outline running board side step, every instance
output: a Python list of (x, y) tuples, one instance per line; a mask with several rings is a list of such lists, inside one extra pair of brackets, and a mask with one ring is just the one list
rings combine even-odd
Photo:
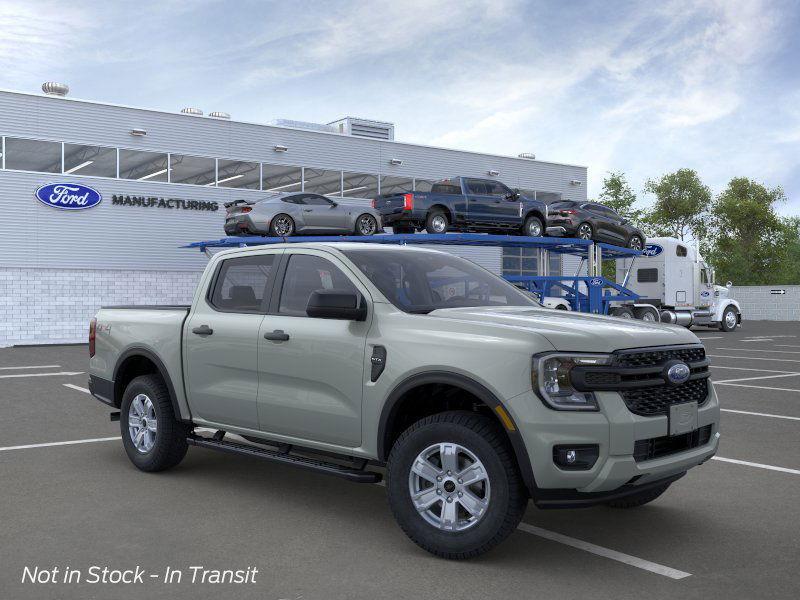
[(212, 449), (230, 453), (248, 456), (297, 467), (339, 477), (357, 483), (379, 483), (382, 479), (382, 474), (350, 467), (303, 456), (294, 455), (275, 450), (260, 448), (246, 444), (191, 435), (186, 438), (189, 445)]

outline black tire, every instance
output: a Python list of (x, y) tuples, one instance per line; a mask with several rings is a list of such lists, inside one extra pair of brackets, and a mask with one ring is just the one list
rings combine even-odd
[[(271, 236), (280, 237), (291, 237), (295, 232), (295, 224), (293, 219), (288, 215), (281, 213), (272, 218), (270, 222), (269, 233)], [(276, 229), (276, 225), (283, 222), (283, 219), (289, 220), (287, 224), (289, 228), (287, 232), (280, 232)]]
[[(443, 210), (439, 209), (430, 210), (427, 215), (425, 228), (428, 233), (433, 234), (441, 234), (446, 233), (449, 225), (449, 218)], [(444, 229), (441, 228), (441, 218), (444, 222)]]
[(412, 225), (402, 225), (398, 224), (392, 226), (392, 230), (394, 234), (415, 234), (415, 227)]
[[(378, 233), (378, 224), (377, 220), (372, 214), (365, 213), (358, 216), (355, 222), (355, 228), (354, 233), (358, 236), (371, 236)], [(370, 232), (367, 233), (362, 225), (362, 221), (367, 220), (370, 222), (371, 226)]]
[(587, 222), (580, 223), (576, 229), (575, 237), (579, 239), (594, 239), (594, 230), (591, 224)]
[[(390, 507), (398, 524), (412, 541), (430, 553), (447, 559), (467, 559), (483, 554), (505, 539), (519, 524), (526, 508), (528, 495), (519, 473), (513, 452), (503, 431), (489, 418), (465, 411), (451, 411), (430, 416), (415, 423), (402, 434), (392, 448), (387, 466), (387, 488)], [(490, 485), (490, 500), (485, 512), (472, 526), (461, 531), (445, 531), (428, 522), (415, 507), (411, 499), (410, 484), (411, 468), (420, 453), (430, 446), (446, 442), (455, 443), (469, 449), (483, 464)]]
[(638, 250), (642, 250), (644, 247), (644, 240), (638, 235), (632, 235), (629, 239), (627, 245), (628, 248)]
[(545, 229), (542, 220), (536, 216), (532, 215), (527, 217), (521, 230), (521, 235), (532, 237), (541, 237), (545, 235)]
[(620, 499), (608, 502), (607, 505), (614, 508), (635, 508), (650, 503), (659, 497), (670, 487), (671, 483), (666, 484), (646, 490), (637, 494), (633, 494)]
[(568, 308), (565, 306), (560, 304), (555, 306), (555, 310), (568, 311)]
[(628, 319), (634, 319), (635, 317), (633, 310), (627, 307), (618, 307), (613, 309), (612, 310), (611, 315), (619, 318)]
[[(190, 431), (190, 426), (177, 420), (174, 413), (168, 390), (162, 378), (158, 375), (144, 375), (131, 380), (124, 393), (121, 406), (120, 427), (124, 447), (131, 462), (142, 471), (153, 472), (165, 470), (178, 465), (186, 454), (188, 447), (186, 439)], [(150, 399), (156, 419), (155, 441), (151, 449), (145, 452), (140, 451), (135, 445), (130, 433), (129, 418), (134, 398), (143, 395)]]
[[(723, 311), (722, 320), (719, 325), (719, 329), (724, 332), (732, 332), (737, 328), (738, 324), (738, 320), (737, 311), (733, 307), (729, 306)], [(728, 325), (729, 312), (733, 314), (733, 325)]]
[(652, 322), (656, 323), (660, 322), (660, 315), (655, 308), (639, 307), (634, 309), (634, 315), (636, 319), (648, 322)]

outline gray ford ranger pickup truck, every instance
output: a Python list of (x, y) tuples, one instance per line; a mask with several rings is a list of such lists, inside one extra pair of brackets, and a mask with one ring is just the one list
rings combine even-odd
[(695, 335), (683, 327), (545, 309), (505, 280), (462, 258), (425, 248), (334, 242), (282, 244), (224, 251), (212, 256), (190, 306), (137, 306), (101, 308), (90, 326), (90, 392), (115, 410), (127, 456), (142, 471), (160, 471), (180, 464), (190, 445), (260, 458), (365, 483), (377, 483), (386, 472), (389, 505), (405, 534), (427, 551), (447, 558), (469, 558), (487, 551), (515, 530), (530, 500), (540, 508), (582, 507), (600, 504), (629, 509), (653, 501), (688, 470), (710, 459), (718, 449), (720, 412), (703, 347)]

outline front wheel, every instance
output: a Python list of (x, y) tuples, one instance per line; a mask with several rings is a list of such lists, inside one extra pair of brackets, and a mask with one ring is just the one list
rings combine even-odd
[(371, 236), (377, 233), (378, 227), (377, 221), (373, 215), (369, 214), (363, 214), (357, 217), (355, 231), (356, 235), (363, 236)]
[(737, 328), (738, 324), (738, 317), (735, 309), (729, 306), (724, 310), (722, 320), (719, 326), (720, 330), (727, 332), (732, 332)]
[(387, 487), (389, 504), (397, 522), (412, 541), (434, 555), (452, 559), (465, 559), (483, 554), (505, 539), (519, 524), (527, 504), (527, 491), (522, 481), (511, 449), (503, 431), (491, 419), (464, 411), (452, 411), (434, 415), (418, 421), (403, 433), (392, 448), (387, 467), (388, 477)]
[(525, 221), (522, 230), (522, 235), (532, 237), (541, 237), (544, 231), (544, 227), (541, 218), (534, 216), (529, 216)]
[(589, 240), (593, 239), (593, 229), (590, 223), (581, 223), (578, 227), (576, 231), (576, 236), (578, 239)]
[(449, 224), (448, 218), (442, 210), (433, 210), (428, 215), (426, 221), (426, 231), (431, 234), (446, 234)]
[(126, 388), (121, 405), (120, 426), (124, 448), (131, 462), (142, 471), (155, 472), (170, 468), (181, 462), (188, 449), (187, 438), (189, 427), (176, 419), (166, 385), (160, 375), (145, 375), (133, 379)]

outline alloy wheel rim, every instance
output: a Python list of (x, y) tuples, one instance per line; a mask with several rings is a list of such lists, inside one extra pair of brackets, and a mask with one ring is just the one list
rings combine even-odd
[(732, 328), (736, 323), (736, 316), (734, 312), (732, 311), (728, 311), (725, 316), (725, 320), (726, 324), (729, 328)]
[(419, 453), (413, 462), (409, 476), (409, 492), (413, 506), (424, 520), (435, 528), (445, 531), (458, 532), (472, 528), (486, 515), (491, 499), (491, 489), (487, 470), (475, 454), (467, 448), (459, 444), (446, 442), (434, 444)]
[(445, 232), (447, 225), (447, 221), (445, 217), (441, 215), (433, 216), (432, 223), (433, 229), (438, 233)]
[(641, 250), (642, 248), (642, 244), (640, 238), (636, 237), (633, 237), (629, 245), (630, 248), (636, 250)]
[(591, 237), (591, 229), (589, 226), (585, 225), (581, 225), (579, 228), (578, 233), (578, 237), (581, 239), (590, 239)]
[(376, 228), (376, 224), (373, 218), (366, 215), (361, 217), (359, 221), (359, 230), (362, 235), (372, 235)]
[(292, 225), (287, 217), (279, 217), (276, 221), (274, 227), (276, 233), (280, 236), (285, 236), (290, 234), (292, 230)]
[(133, 398), (128, 415), (128, 427), (130, 439), (138, 452), (144, 454), (150, 451), (155, 444), (157, 432), (157, 419), (154, 406), (150, 398), (145, 394), (139, 394)]
[(528, 229), (528, 235), (532, 237), (537, 237), (541, 236), (542, 230), (541, 223), (534, 221), (529, 224)]

